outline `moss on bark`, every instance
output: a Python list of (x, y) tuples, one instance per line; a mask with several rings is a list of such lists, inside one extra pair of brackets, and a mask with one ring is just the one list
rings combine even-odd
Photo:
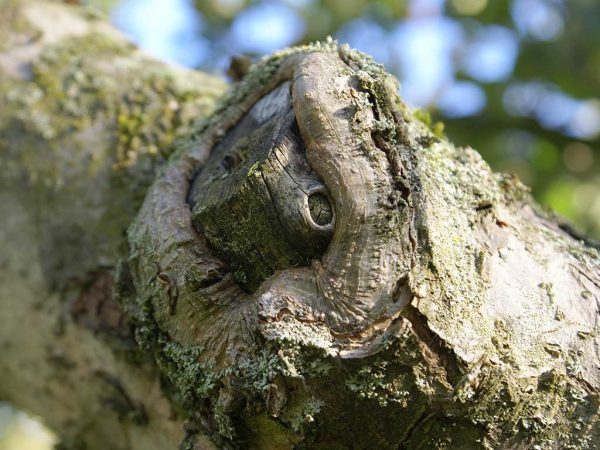
[[(596, 251), (573, 238), (550, 216), (541, 212), (516, 179), (493, 173), (474, 150), (454, 147), (423, 114), (408, 109), (398, 97), (397, 82), (367, 56), (330, 42), (285, 50), (261, 61), (214, 106), (225, 85), (207, 75), (167, 68), (143, 55), (99, 21), (55, 3), (9, 3), (0, 12), (0, 32), (11, 36), (0, 50), (0, 71), (7, 81), (0, 84), (0, 149), (4, 160), (0, 169), (1, 211), (14, 218), (0, 229), (9, 244), (0, 265), (2, 304), (10, 304), (24, 322), (29, 314), (41, 334), (19, 334), (9, 313), (0, 315), (5, 345), (0, 393), (47, 417), (61, 432), (98, 448), (104, 428), (121, 432), (107, 437), (116, 448), (150, 448), (183, 440), (186, 446), (210, 447), (209, 438), (221, 448), (593, 448), (599, 437), (598, 415), (597, 316), (600, 265)], [(216, 256), (192, 225), (188, 196), (190, 185), (212, 151), (253, 106), (282, 82), (299, 83), (292, 91), (310, 94), (293, 100), (308, 158), (330, 191), (336, 214), (358, 194), (384, 192), (390, 196), (373, 196), (374, 214), (356, 233), (372, 228), (378, 239), (365, 237), (365, 264), (357, 257), (356, 278), (336, 286), (342, 274), (333, 263), (316, 258), (311, 267), (280, 268), (251, 295), (241, 290), (227, 263)], [(115, 295), (133, 322), (142, 353), (153, 357), (163, 383), (149, 366), (111, 354), (111, 346), (71, 312), (72, 298), (93, 299), (94, 280), (117, 267)], [(52, 418), (52, 392), (44, 391), (44, 380), (35, 381), (40, 391), (30, 396), (4, 392), (3, 386), (26, 392), (25, 384), (39, 368), (54, 379), (72, 381), (81, 376), (90, 381), (79, 396), (69, 396), (63, 382), (48, 385), (71, 403)], [(352, 176), (335, 178), (328, 170), (337, 164), (351, 170), (350, 160), (366, 164), (359, 169), (377, 181), (371, 189), (344, 190)], [(378, 309), (364, 299), (379, 288), (375, 276), (391, 272), (394, 279), (377, 278), (393, 285), (391, 308)], [(370, 248), (381, 242), (392, 243), (398, 271), (385, 272), (379, 258), (386, 251)], [(334, 74), (327, 89), (315, 90), (314, 67), (304, 65), (309, 59)], [(159, 401), (145, 403), (150, 422), (140, 426), (139, 403), (152, 388)], [(77, 426), (77, 418), (103, 405), (86, 430)], [(56, 32), (51, 22), (61, 19), (73, 32)], [(270, 241), (269, 231), (256, 230), (258, 243)], [(343, 298), (347, 286), (356, 287), (361, 296)], [(345, 133), (352, 131), (339, 147), (328, 141)], [(338, 235), (348, 230), (335, 229), (333, 244), (345, 248)], [(185, 432), (177, 433), (184, 415), (189, 419)], [(328, 97), (337, 109), (314, 102)], [(338, 160), (318, 161), (317, 151)], [(240, 200), (240, 209), (261, 203)], [(118, 377), (97, 376), (100, 368)], [(344, 160), (346, 147), (356, 151)]]

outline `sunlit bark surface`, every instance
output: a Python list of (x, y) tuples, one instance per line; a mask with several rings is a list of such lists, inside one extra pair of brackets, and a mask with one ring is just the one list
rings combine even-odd
[(519, 180), (493, 172), (473, 149), (454, 147), (401, 102), (396, 81), (364, 55), (333, 42), (288, 49), (260, 61), (226, 93), (222, 82), (205, 74), (166, 67), (144, 56), (103, 22), (83, 10), (54, 3), (8, 1), (0, 6), (0, 149), (3, 158), (0, 168), (0, 398), (43, 417), (69, 448), (161, 449), (178, 448), (596, 448), (598, 439), (600, 261), (596, 250), (533, 202)]

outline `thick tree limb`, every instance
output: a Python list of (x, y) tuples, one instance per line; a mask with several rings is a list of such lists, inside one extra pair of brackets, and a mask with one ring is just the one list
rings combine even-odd
[(167, 67), (149, 59), (106, 24), (81, 10), (54, 3), (7, 1), (0, 5), (0, 243), (0, 398), (40, 416), (71, 445), (84, 445), (89, 449), (176, 448), (186, 435), (183, 425), (186, 415), (174, 408), (164, 393), (166, 389), (151, 361), (136, 350), (129, 321), (113, 298), (113, 271), (125, 245), (124, 232), (136, 212), (154, 172), (168, 154), (177, 135), (184, 132), (191, 120), (207, 113), (225, 85), (218, 80), (202, 74)]
[[(189, 89), (183, 99), (176, 74), (148, 96), (138, 109), (145, 118), (115, 148), (105, 145), (127, 120), (117, 112), (129, 95), (119, 82), (106, 103), (69, 102), (69, 76), (48, 85), (68, 98), (54, 103), (73, 122), (58, 131), (50, 117), (27, 121), (12, 112), (0, 118), (10, 169), (3, 171), (4, 207), (14, 220), (2, 229), (13, 243), (3, 273), (3, 305), (16, 301), (0, 318), (8, 325), (17, 316), (39, 322), (40, 334), (26, 338), (12, 328), (1, 336), (10, 351), (0, 360), (7, 380), (0, 394), (47, 417), (52, 394), (35, 401), (16, 374), (18, 369), (43, 374), (30, 382), (42, 389), (61, 370), (68, 381), (90, 373), (78, 396), (63, 389), (59, 395), (78, 403), (78, 415), (92, 415), (100, 403), (114, 411), (91, 421), (90, 430), (111, 430), (120, 419), (128, 444), (111, 432), (116, 447), (137, 448), (163, 437), (162, 448), (173, 447), (182, 419), (168, 419), (164, 413), (167, 401), (186, 412), (189, 421), (186, 445), (206, 448), (208, 435), (218, 447), (292, 448), (593, 448), (599, 440), (598, 392), (600, 388), (598, 302), (600, 295), (600, 262), (596, 250), (575, 239), (536, 206), (517, 179), (493, 173), (474, 150), (456, 147), (427, 128), (398, 98), (396, 82), (366, 56), (331, 42), (286, 50), (260, 62), (223, 99), (210, 118), (190, 128), (182, 118), (164, 128), (186, 130), (177, 149), (149, 187), (142, 205), (139, 201), (161, 160), (155, 154), (168, 154), (171, 140), (151, 134), (160, 119), (150, 113), (173, 104), (202, 116), (204, 102), (218, 89)], [(42, 159), (39, 149), (61, 148), (51, 159), (64, 185), (33, 183), (29, 193), (15, 174), (26, 174)], [(148, 365), (135, 368), (113, 352), (127, 343), (132, 329), (145, 357), (151, 356), (165, 380), (159, 393), (155, 373)], [(77, 56), (83, 74), (90, 73), (92, 86), (106, 86), (101, 56), (115, 54), (115, 48), (102, 46), (91, 60)], [(72, 169), (59, 158), (107, 148), (94, 178), (67, 177), (88, 167), (88, 159), (76, 160)], [(53, 425), (68, 436), (76, 434), (93, 448), (99, 432), (86, 432), (61, 408)], [(16, 87), (1, 91), (9, 99), (11, 90), (39, 88), (49, 93), (43, 71), (34, 63), (33, 78), (25, 82), (19, 70), (10, 69)], [(126, 74), (149, 72), (155, 66), (129, 48), (122, 56)], [(60, 316), (66, 331), (62, 336), (51, 336), (47, 317)], [(90, 146), (90, 128), (104, 133)], [(107, 294), (114, 275), (114, 294), (125, 311)], [(142, 400), (143, 392), (156, 392), (156, 402)], [(22, 128), (13, 130), (3, 124), (16, 122)], [(51, 342), (47, 348), (29, 341)], [(131, 221), (125, 243), (122, 233)], [(105, 390), (112, 400), (101, 400)]]

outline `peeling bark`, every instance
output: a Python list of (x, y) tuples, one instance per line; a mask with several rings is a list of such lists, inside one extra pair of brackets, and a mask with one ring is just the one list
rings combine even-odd
[[(49, 106), (72, 121), (63, 129), (49, 116), (24, 116), (19, 108), (0, 114), (1, 145), (7, 149), (7, 168), (1, 172), (4, 217), (13, 218), (1, 230), (10, 246), (1, 274), (3, 359), (0, 396), (42, 415), (66, 437), (82, 439), (89, 447), (144, 448), (265, 448), (596, 448), (600, 439), (599, 413), (598, 304), (600, 296), (600, 261), (597, 251), (536, 205), (518, 179), (494, 173), (472, 148), (457, 148), (427, 127), (399, 98), (397, 82), (367, 56), (333, 42), (288, 49), (261, 60), (222, 98), (211, 116), (194, 124), (185, 117), (205, 115), (222, 86), (202, 75), (163, 68), (125, 45), (119, 53), (124, 74), (158, 71), (150, 77), (152, 89), (136, 88), (136, 76), (111, 86), (114, 65), (107, 69), (100, 58), (115, 54), (115, 43), (93, 47), (97, 53), (87, 60), (64, 42), (34, 42), (35, 55), (17, 38), (15, 45), (0, 52), (0, 70), (12, 83), (0, 92), (8, 99), (23, 98), (10, 92), (58, 93), (58, 100), (33, 100), (31, 112)], [(65, 71), (56, 83), (52, 55), (66, 48), (83, 75)], [(15, 54), (34, 59), (31, 78), (14, 67)], [(81, 157), (67, 164), (67, 155), (102, 154), (92, 177), (89, 159)], [(17, 37), (36, 22), (13, 3), (5, 11), (20, 11), (29, 25), (18, 24)], [(38, 324), (35, 333), (18, 332), (16, 318)], [(51, 175), (64, 181), (49, 187), (42, 161), (55, 166)], [(77, 404), (77, 409), (51, 403), (56, 397)], [(40, 3), (70, 17), (78, 12)], [(109, 95), (94, 103), (100, 89)], [(92, 90), (88, 99), (79, 80)], [(93, 417), (82, 427), (79, 416)], [(51, 331), (56, 319), (63, 329)]]

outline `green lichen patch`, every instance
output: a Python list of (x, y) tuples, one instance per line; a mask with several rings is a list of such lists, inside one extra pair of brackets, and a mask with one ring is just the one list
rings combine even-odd
[(480, 383), (472, 397), (468, 400), (465, 418), (479, 426), (486, 427), (495, 438), (507, 442), (528, 442), (531, 448), (549, 448), (560, 442), (561, 448), (580, 449), (594, 448), (592, 444), (599, 435), (598, 415), (599, 405), (596, 397), (588, 394), (585, 389), (572, 383), (565, 374), (552, 371), (546, 373), (538, 379), (531, 378), (517, 379), (512, 372), (499, 373), (497, 367), (488, 366), (483, 372)]
[(444, 123), (440, 121), (434, 122), (433, 121), (430, 114), (426, 111), (418, 108), (412, 109), (412, 114), (415, 119), (421, 122), (430, 129), (434, 136), (440, 139), (445, 138), (444, 131)]
[(391, 402), (397, 403), (405, 406), (410, 398), (410, 391), (402, 389), (404, 386), (412, 384), (412, 380), (408, 382), (398, 375), (392, 379), (388, 379), (385, 368), (390, 363), (386, 361), (381, 361), (377, 364), (363, 367), (346, 382), (346, 384), (350, 391), (357, 393), (360, 398), (373, 399), (377, 401), (380, 405), (385, 407)]
[(151, 73), (140, 80), (135, 80), (119, 102), (116, 113), (117, 117), (117, 139), (115, 168), (124, 168), (135, 164), (138, 158), (143, 155), (168, 157), (172, 151), (172, 144), (202, 113), (198, 92), (193, 90), (178, 89), (170, 76)]
[[(103, 133), (114, 135), (114, 142), (105, 142), (113, 148), (97, 149), (88, 160), (90, 171), (95, 172), (109, 163), (120, 169), (133, 167), (141, 157), (163, 160), (170, 154), (174, 140), (211, 109), (216, 96), (222, 92), (223, 85), (198, 73), (187, 74), (166, 70), (158, 63), (138, 54), (131, 44), (97, 32), (93, 32), (81, 36), (71, 37), (46, 48), (31, 66), (31, 80), (10, 81), (0, 87), (0, 94), (5, 102), (6, 110), (32, 135), (37, 135), (49, 145), (77, 133), (89, 139), (88, 130), (97, 135)], [(45, 160), (52, 159), (54, 155), (44, 155)], [(40, 155), (34, 153), (33, 158), (40, 159)]]
[(94, 64), (100, 64), (108, 59), (117, 58), (130, 52), (131, 48), (124, 44), (96, 33), (73, 38), (60, 45), (52, 47), (42, 54), (41, 58), (31, 66), (35, 87), (39, 90), (37, 101), (29, 106), (33, 109), (47, 112), (47, 126), (43, 129), (45, 138), (53, 138), (62, 133), (88, 126), (101, 114), (112, 114), (115, 107), (114, 98), (106, 101), (108, 96), (118, 90), (118, 80), (103, 76), (99, 68), (95, 70)]
[(89, 272), (115, 264), (124, 242), (123, 231), (132, 220), (157, 169), (172, 151), (172, 142), (212, 109), (216, 97), (224, 91), (224, 83), (205, 74), (169, 68), (145, 56), (117, 35), (91, 32), (62, 39), (33, 41), (29, 44), (37, 51), (31, 62), (27, 76), (5, 78), (0, 85), (0, 147), (3, 153), (3, 163), (0, 173), (1, 182), (25, 184), (46, 231), (43, 252), (45, 275), (52, 286), (59, 286), (72, 277), (84, 278)]

